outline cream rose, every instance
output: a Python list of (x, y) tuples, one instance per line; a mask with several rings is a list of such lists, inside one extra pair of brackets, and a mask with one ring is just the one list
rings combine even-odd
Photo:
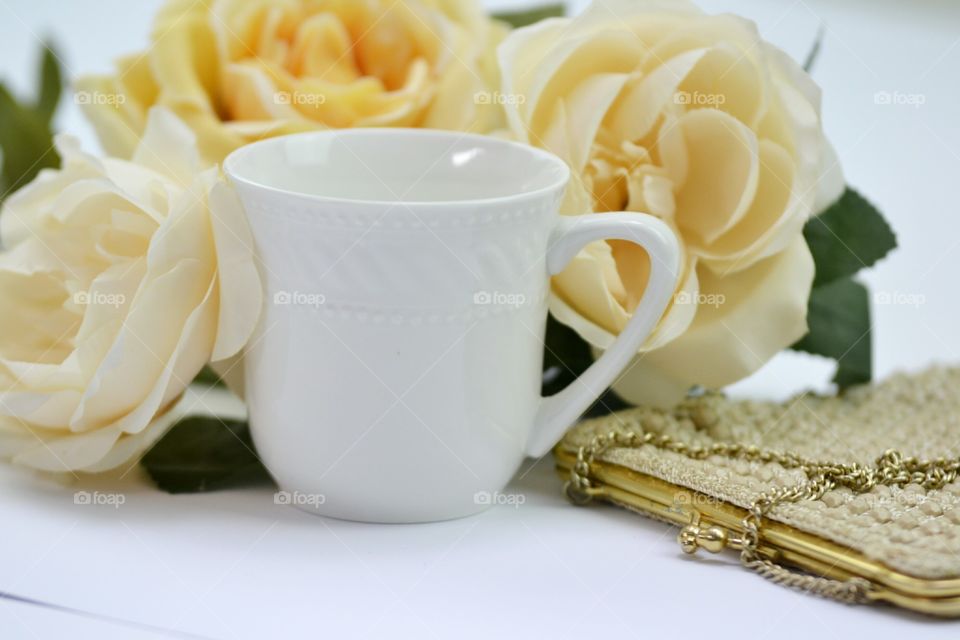
[(169, 107), (195, 131), (203, 157), (207, 162), (219, 162), (237, 146), (265, 137), (325, 127), (414, 126), (484, 132), (501, 123), (501, 107), (481, 98), (496, 82), (495, 45), (503, 36), (506, 27), (489, 19), (475, 0), (169, 0), (156, 19), (153, 41), (147, 52), (120, 60), (116, 76), (82, 78), (77, 85), (79, 97), (105, 148), (114, 155), (129, 158), (142, 133), (148, 109), (155, 104)]
[(154, 109), (148, 117), (143, 140), (133, 154), (136, 163), (92, 157), (80, 151), (72, 138), (58, 138), (62, 169), (45, 171), (5, 202), (0, 223), (4, 250), (0, 255), (0, 303), (3, 307), (0, 341), (0, 455), (22, 465), (49, 471), (100, 471), (120, 465), (149, 447), (173, 421), (175, 402), (206, 362), (235, 355), (247, 340), (259, 315), (261, 291), (244, 216), (216, 168), (203, 171), (191, 131), (166, 110)]
[[(576, 19), (551, 19), (512, 33), (498, 49), (505, 95), (525, 98), (506, 102), (508, 125), (513, 136), (558, 154), (569, 163), (575, 175), (566, 195), (563, 212), (641, 211), (655, 215), (674, 227), (685, 253), (685, 272), (667, 316), (615, 388), (630, 401), (670, 404), (693, 384), (721, 387), (746, 376), (806, 333), (806, 310), (815, 268), (801, 231), (807, 219), (839, 195), (844, 182), (821, 129), (819, 88), (791, 58), (761, 39), (753, 23), (731, 15), (707, 15), (684, 1), (598, 0)], [(625, 326), (644, 291), (649, 266), (646, 254), (634, 244), (618, 241), (592, 244), (553, 283), (552, 313), (600, 350), (607, 347)]]

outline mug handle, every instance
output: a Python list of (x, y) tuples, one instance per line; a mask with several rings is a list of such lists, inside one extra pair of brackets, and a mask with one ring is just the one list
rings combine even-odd
[(542, 399), (526, 449), (527, 456), (540, 457), (551, 449), (567, 430), (611, 384), (627, 365), (655, 327), (672, 297), (680, 272), (680, 254), (677, 239), (672, 231), (665, 223), (648, 214), (620, 212), (561, 217), (551, 236), (546, 265), (550, 276), (558, 273), (590, 242), (607, 239), (617, 239), (633, 242), (644, 248), (650, 257), (651, 269), (645, 292), (632, 317), (611, 346), (581, 375), (560, 392)]

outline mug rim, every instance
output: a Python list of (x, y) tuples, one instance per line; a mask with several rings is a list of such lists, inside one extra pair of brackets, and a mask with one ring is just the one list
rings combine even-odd
[[(316, 203), (326, 203), (336, 205), (381, 206), (387, 204), (398, 204), (407, 207), (429, 208), (480, 205), (510, 204), (538, 199), (565, 188), (570, 178), (570, 168), (560, 157), (550, 152), (525, 143), (483, 134), (447, 130), (404, 127), (371, 127), (367, 128), (330, 129), (293, 133), (261, 139), (244, 145), (231, 152), (222, 163), (222, 170), (232, 182), (255, 188), (279, 195), (290, 196)], [(311, 138), (338, 138), (363, 137), (373, 135), (416, 138), (444, 138), (451, 141), (451, 146), (462, 140), (470, 140), (493, 147), (518, 149), (532, 158), (552, 164), (560, 177), (546, 186), (507, 195), (479, 198), (460, 198), (436, 200), (390, 200), (331, 196), (299, 190), (278, 187), (243, 174), (237, 166), (245, 156), (282, 144), (284, 140)]]

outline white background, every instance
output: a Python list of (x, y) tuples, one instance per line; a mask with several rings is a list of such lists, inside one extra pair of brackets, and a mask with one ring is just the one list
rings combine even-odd
[[(956, 636), (957, 626), (883, 609), (849, 608), (783, 590), (741, 570), (732, 556), (689, 559), (680, 555), (670, 528), (609, 508), (574, 509), (561, 499), (550, 459), (528, 465), (509, 490), (526, 498), (519, 508), (502, 506), (474, 518), (432, 525), (382, 527), (323, 520), (274, 504), (270, 489), (175, 497), (163, 495), (135, 476), (82, 489), (125, 493), (121, 508), (74, 506), (74, 489), (0, 468), (0, 592), (55, 605), (59, 610), (0, 597), (0, 638), (71, 637), (84, 638), (233, 637), (466, 637), (513, 636), (544, 637), (706, 635), (752, 635), (781, 637)], [(757, 21), (764, 36), (802, 60), (822, 21), (827, 32), (814, 76), (824, 90), (824, 125), (841, 158), (849, 182), (874, 201), (892, 222), (902, 248), (864, 276), (875, 292), (918, 304), (875, 304), (875, 368), (878, 374), (960, 360), (957, 293), (960, 262), (960, 4), (943, 1), (848, 0), (702, 0), (701, 5), (710, 12), (734, 11)], [(30, 91), (39, 38), (52, 37), (70, 74), (109, 71), (114, 56), (144, 48), (158, 0), (0, 0), (0, 76), (20, 92)], [(827, 361), (785, 353), (732, 391), (739, 395), (782, 397), (809, 387), (824, 389), (832, 371)], [(79, 135), (90, 147), (96, 142), (69, 98), (57, 119), (59, 129)], [(921, 106), (875, 104), (879, 91), (922, 96)]]

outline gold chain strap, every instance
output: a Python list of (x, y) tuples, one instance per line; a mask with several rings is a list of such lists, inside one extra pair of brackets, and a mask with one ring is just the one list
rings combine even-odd
[(855, 463), (823, 463), (805, 459), (801, 456), (737, 444), (717, 443), (707, 446), (691, 446), (665, 435), (641, 431), (614, 431), (593, 437), (589, 445), (580, 448), (564, 490), (573, 504), (583, 505), (602, 492), (591, 482), (591, 466), (596, 458), (612, 448), (639, 448), (647, 445), (695, 460), (703, 460), (711, 456), (721, 456), (733, 460), (767, 463), (776, 462), (786, 469), (801, 469), (808, 479), (796, 485), (764, 492), (753, 501), (742, 521), (743, 536), (730, 540), (726, 531), (719, 527), (701, 528), (696, 520), (681, 530), (678, 539), (685, 553), (694, 553), (699, 547), (716, 552), (731, 544), (740, 548), (740, 560), (743, 566), (778, 584), (799, 589), (850, 604), (867, 602), (873, 587), (869, 581), (859, 578), (839, 580), (811, 576), (791, 570), (760, 556), (759, 547), (764, 517), (779, 504), (818, 499), (834, 488), (846, 487), (856, 494), (868, 492), (877, 485), (898, 486), (915, 483), (928, 490), (939, 489), (955, 480), (960, 470), (960, 460), (935, 459), (924, 462), (889, 449), (871, 467)]

